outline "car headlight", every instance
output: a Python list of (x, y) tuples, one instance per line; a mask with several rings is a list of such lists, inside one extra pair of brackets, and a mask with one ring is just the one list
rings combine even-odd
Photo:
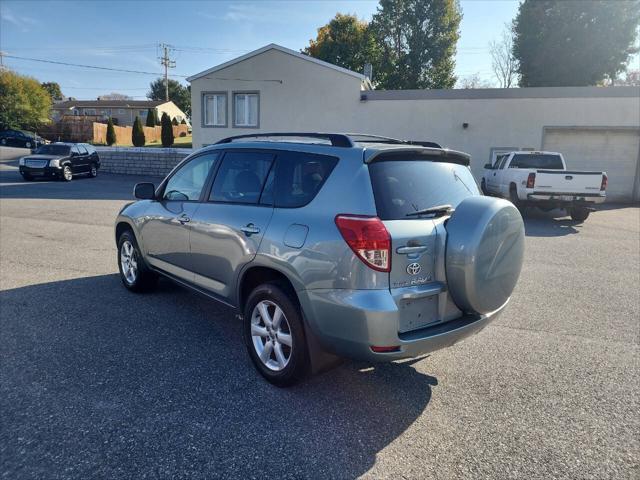
[(59, 166), (60, 160), (58, 159), (54, 159), (49, 161), (49, 167), (58, 168)]
[(19, 159), (19, 166), (23, 166), (25, 165), (25, 161), (24, 157), (23, 157)]

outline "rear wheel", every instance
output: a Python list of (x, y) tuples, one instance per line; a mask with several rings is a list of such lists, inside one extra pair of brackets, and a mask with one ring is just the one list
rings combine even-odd
[(73, 176), (73, 174), (70, 166), (68, 165), (67, 165), (63, 167), (63, 170), (61, 175), (61, 179), (68, 182), (72, 180)]
[(32, 143), (30, 141), (26, 141), (28, 142), (25, 142), (25, 147), (31, 149), (32, 147)]
[(7, 144), (7, 140), (5, 138), (1, 138), (3, 139), (0, 139), (0, 144), (4, 146), (8, 145)]
[(133, 233), (129, 229), (121, 234), (118, 243), (118, 265), (121, 279), (126, 288), (132, 291), (137, 292), (149, 291), (157, 284), (157, 275), (149, 269), (145, 264)]
[(587, 208), (581, 207), (575, 207), (571, 208), (569, 213), (570, 213), (571, 218), (575, 221), (585, 221), (588, 217), (590, 213), (590, 212)]
[(519, 200), (516, 187), (513, 184), (510, 188), (509, 195), (509, 199), (520, 212), (522, 214), (523, 214), (525, 208)]
[(250, 358), (261, 375), (271, 383), (280, 387), (293, 385), (305, 377), (308, 372), (309, 360), (301, 312), (297, 301), (284, 285), (273, 283), (266, 283), (255, 288), (248, 298), (244, 311), (244, 332), (246, 344)]

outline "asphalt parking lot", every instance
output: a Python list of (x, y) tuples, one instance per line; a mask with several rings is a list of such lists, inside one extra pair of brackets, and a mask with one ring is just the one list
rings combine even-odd
[(526, 262), (507, 312), (478, 335), (461, 344), (417, 360), (374, 366), (349, 362), (299, 386), (282, 390), (265, 383), (255, 372), (243, 347), (240, 324), (228, 309), (164, 281), (156, 293), (135, 296), (124, 289), (118, 280), (112, 222), (120, 207), (131, 198), (132, 185), (141, 178), (107, 175), (65, 182), (23, 182), (7, 149), (0, 164), (0, 455), (2, 478), (350, 478), (361, 476), (368, 478), (637, 478), (640, 474), (640, 395), (639, 366), (640, 277), (640, 208), (615, 205), (593, 214), (583, 225), (557, 215), (531, 213), (526, 220)]

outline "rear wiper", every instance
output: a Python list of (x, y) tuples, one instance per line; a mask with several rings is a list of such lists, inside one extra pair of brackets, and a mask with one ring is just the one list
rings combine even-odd
[(449, 204), (444, 204), (446, 205), (441, 205), (423, 209), (412, 212), (406, 214), (406, 216), (413, 216), (430, 215), (434, 217), (437, 217), (449, 214), (454, 212), (456, 210)]

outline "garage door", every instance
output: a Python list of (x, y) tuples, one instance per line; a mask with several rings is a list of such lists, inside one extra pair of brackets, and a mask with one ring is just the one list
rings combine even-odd
[(638, 160), (640, 149), (640, 130), (618, 129), (602, 129), (546, 128), (543, 141), (543, 150), (561, 152), (566, 160), (568, 169), (606, 171), (609, 179), (607, 191), (607, 200), (624, 201), (639, 200), (640, 188), (638, 174)]

